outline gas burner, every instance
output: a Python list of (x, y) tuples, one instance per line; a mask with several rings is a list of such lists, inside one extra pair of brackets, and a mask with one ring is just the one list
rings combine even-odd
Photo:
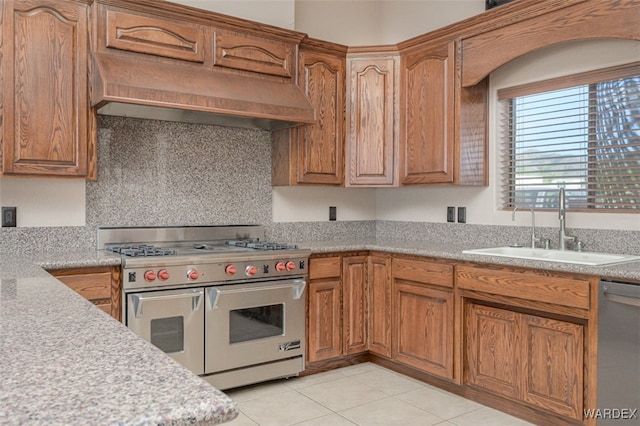
[(284, 244), (272, 242), (262, 242), (258, 240), (233, 240), (225, 242), (228, 245), (238, 247), (243, 247), (257, 250), (261, 250), (265, 251), (270, 250), (295, 250), (298, 248), (297, 245), (289, 244)]
[(125, 246), (110, 246), (106, 247), (106, 250), (111, 252), (120, 254), (124, 256), (135, 257), (165, 256), (173, 256), (177, 254), (176, 250), (159, 248), (149, 245), (136, 245), (134, 246), (129, 245)]

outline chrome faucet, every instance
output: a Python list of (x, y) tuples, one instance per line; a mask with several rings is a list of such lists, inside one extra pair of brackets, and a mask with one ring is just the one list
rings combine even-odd
[(566, 204), (566, 200), (565, 189), (563, 185), (559, 190), (559, 194), (558, 209), (560, 225), (559, 234), (559, 250), (566, 250), (566, 242), (575, 242), (577, 237), (567, 235), (565, 226)]
[[(536, 248), (536, 243), (542, 241), (540, 238), (536, 237), (535, 220), (535, 216), (534, 209), (529, 207), (531, 214), (531, 248)], [(516, 205), (513, 210), (512, 217), (512, 221), (515, 221), (515, 216), (516, 212), (520, 206)]]

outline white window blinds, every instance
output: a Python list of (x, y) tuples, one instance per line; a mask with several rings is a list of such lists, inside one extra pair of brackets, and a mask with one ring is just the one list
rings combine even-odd
[(501, 107), (501, 123), (502, 141), (500, 155), (502, 182), (502, 208), (510, 209), (517, 205), (542, 209), (557, 208), (558, 188), (563, 185), (566, 189), (568, 208), (590, 211), (627, 211), (640, 209), (640, 63), (588, 73), (498, 91)]

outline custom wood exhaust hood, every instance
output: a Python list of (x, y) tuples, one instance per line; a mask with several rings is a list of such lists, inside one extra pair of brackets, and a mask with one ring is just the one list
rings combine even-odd
[(104, 0), (94, 3), (96, 36), (92, 54), (91, 103), (99, 114), (128, 116), (142, 118), (273, 130), (316, 123), (316, 111), (297, 84), (297, 47), (304, 34), (164, 2), (160, 14), (157, 1)]
[(297, 86), (288, 84), (226, 73), (219, 73), (163, 64), (160, 70), (155, 64), (114, 55), (95, 55), (95, 75), (93, 87), (93, 104), (99, 114), (127, 116), (131, 117), (262, 129), (273, 130), (315, 123), (315, 110)]

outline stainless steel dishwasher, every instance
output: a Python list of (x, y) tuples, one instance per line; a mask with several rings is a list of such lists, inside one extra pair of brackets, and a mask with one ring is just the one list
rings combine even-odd
[(598, 425), (640, 426), (640, 285), (602, 280), (599, 286), (598, 333), (598, 398), (597, 411), (589, 414), (598, 418)]

